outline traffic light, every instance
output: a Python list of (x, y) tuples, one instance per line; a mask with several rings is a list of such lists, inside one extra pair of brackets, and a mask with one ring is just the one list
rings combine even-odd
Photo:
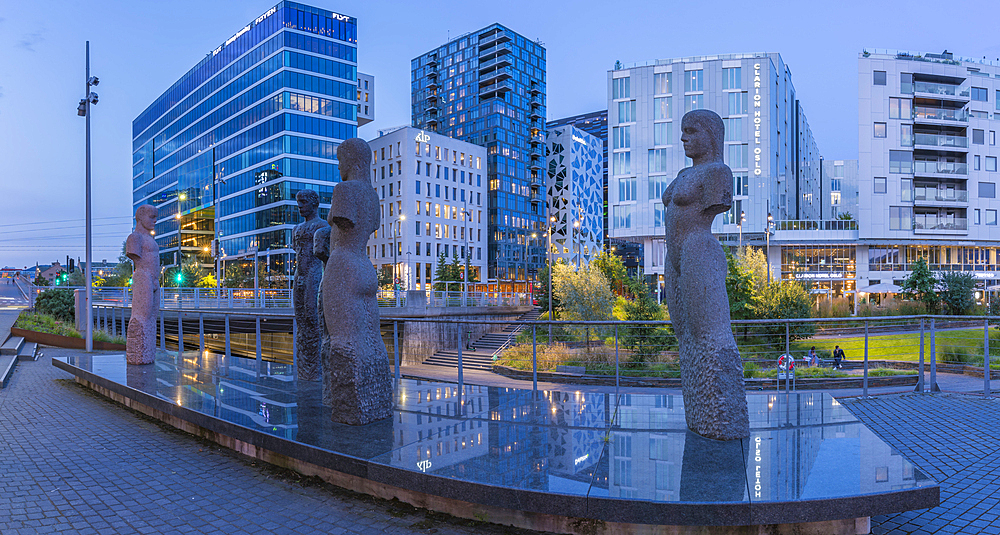
[(180, 272), (178, 272), (176, 276), (176, 282), (179, 284), (183, 283), (183, 274)]
[(75, 259), (70, 258), (69, 263), (69, 273), (75, 273)]

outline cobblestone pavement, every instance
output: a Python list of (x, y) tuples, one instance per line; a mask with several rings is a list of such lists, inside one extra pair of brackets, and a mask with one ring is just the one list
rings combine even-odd
[(357, 494), (260, 463), (181, 432), (114, 403), (74, 383), (70, 375), (53, 367), (48, 355), (36, 362), (21, 362), (8, 387), (0, 390), (0, 534), (73, 533), (251, 533), (409, 534), (414, 533), (460, 534), (499, 533), (526, 534), (531, 532), (467, 521)]
[(865, 400), (842, 400), (850, 410), (888, 443), (941, 484), (941, 503), (938, 507), (873, 518), (873, 534), (1000, 534), (1000, 399), (987, 400), (973, 395), (951, 394), (900, 394)]

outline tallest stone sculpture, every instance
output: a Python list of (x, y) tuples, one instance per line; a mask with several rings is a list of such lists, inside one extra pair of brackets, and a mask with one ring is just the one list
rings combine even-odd
[(381, 338), (379, 326), (380, 315), (376, 297), (378, 286), (376, 272), (366, 253), (366, 246), (370, 235), (380, 226), (379, 201), (370, 181), (371, 151), (367, 143), (356, 137), (341, 143), (337, 151), (342, 182), (333, 189), (328, 221), (331, 227), (330, 250), (322, 282), (322, 297), (324, 317), (328, 332), (323, 349), (324, 404), (332, 407), (332, 420), (355, 425), (365, 424), (391, 416), (392, 404), (391, 383), (386, 348)]
[(694, 165), (681, 170), (662, 195), (665, 212), (666, 244), (665, 279), (668, 310), (678, 341), (685, 415), (689, 429), (704, 437), (720, 440), (729, 440), (749, 437), (749, 422), (742, 363), (730, 325), (729, 303), (725, 283), (727, 264), (723, 249), (710, 230), (714, 217), (730, 209), (733, 195), (733, 174), (723, 161), (724, 124), (719, 115), (708, 110), (696, 110), (686, 113), (682, 120), (682, 141), (686, 156), (692, 159)]

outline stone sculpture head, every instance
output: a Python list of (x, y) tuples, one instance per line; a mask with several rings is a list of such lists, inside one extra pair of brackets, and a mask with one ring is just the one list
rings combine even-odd
[(153, 231), (158, 215), (158, 211), (156, 207), (152, 205), (147, 204), (137, 207), (135, 214), (135, 220), (137, 224), (137, 229), (142, 228), (149, 232)]
[(302, 217), (307, 220), (311, 219), (317, 212), (320, 202), (318, 193), (314, 190), (308, 189), (302, 189), (296, 195), (296, 201), (298, 205), (299, 212)]
[(343, 181), (352, 180), (361, 180), (370, 181), (370, 168), (372, 155), (368, 144), (363, 140), (359, 138), (353, 138), (345, 141), (339, 145), (336, 151), (336, 155), (339, 163), (340, 176)]
[(708, 162), (723, 160), (723, 151), (725, 131), (724, 124), (720, 116), (714, 112), (704, 109), (687, 112), (682, 119), (682, 133), (681, 140), (684, 147), (685, 155), (693, 160), (695, 165)]

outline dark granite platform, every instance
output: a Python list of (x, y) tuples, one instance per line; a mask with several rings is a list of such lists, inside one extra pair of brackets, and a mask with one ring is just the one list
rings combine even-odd
[(733, 526), (814, 522), (856, 518), (935, 506), (939, 503), (939, 486), (886, 444), (827, 393), (748, 395), (752, 436), (747, 440), (724, 443), (705, 439), (686, 431), (680, 395), (581, 393), (570, 388), (543, 392), (403, 378), (397, 392), (397, 407), (391, 419), (356, 427), (333, 423), (322, 404), (320, 383), (297, 382), (292, 366), (210, 354), (161, 352), (153, 365), (127, 367), (123, 354), (84, 354), (52, 360), (54, 365), (127, 404), (144, 406), (201, 429), (271, 453), (358, 478), (374, 486), (387, 486), (423, 496), (418, 502), (433, 509), (433, 497), (514, 511), (632, 524)]

